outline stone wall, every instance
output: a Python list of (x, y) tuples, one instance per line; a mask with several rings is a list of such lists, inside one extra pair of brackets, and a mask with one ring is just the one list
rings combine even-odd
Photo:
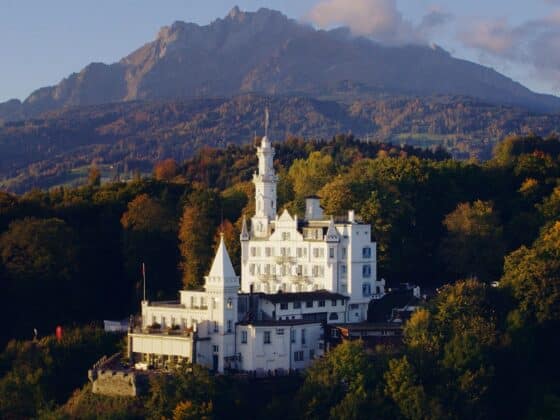
[(92, 392), (96, 394), (115, 396), (128, 396), (135, 397), (144, 392), (147, 387), (148, 380), (146, 373), (137, 372), (130, 369), (124, 369), (116, 367), (121, 355), (117, 353), (109, 358), (105, 356), (98, 360), (88, 372), (88, 377), (92, 384)]

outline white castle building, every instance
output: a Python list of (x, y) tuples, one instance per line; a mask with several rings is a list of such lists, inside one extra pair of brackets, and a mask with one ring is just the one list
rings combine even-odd
[(242, 265), (242, 292), (285, 293), (307, 291), (324, 290), (349, 296), (349, 307), (345, 322), (358, 322), (366, 319), (368, 305), (372, 298), (380, 298), (384, 293), (384, 281), (377, 281), (376, 258), (376, 243), (371, 241), (371, 226), (357, 222), (352, 210), (344, 220), (324, 216), (318, 197), (307, 197), (305, 216), (302, 221), (285, 210), (279, 217), (276, 212), (276, 192), (277, 178), (273, 165), (274, 149), (265, 136), (258, 150), (258, 173), (254, 174), (256, 212), (252, 219), (250, 233), (244, 220), (241, 235)]
[(305, 218), (301, 220), (285, 211), (280, 216), (276, 214), (276, 177), (273, 166), (274, 149), (265, 135), (258, 150), (259, 166), (254, 178), (256, 211), (249, 229), (244, 219), (241, 237), (242, 282), (236, 274), (222, 238), (202, 291), (179, 291), (179, 301), (161, 302), (142, 301), (141, 321), (132, 327), (128, 335), (129, 356), (137, 362), (149, 365), (169, 365), (184, 360), (203, 365), (220, 372), (230, 369), (259, 372), (299, 370), (307, 367), (315, 357), (322, 355), (324, 348), (323, 327), (325, 323), (352, 323), (366, 320), (369, 301), (384, 295), (384, 281), (378, 281), (376, 275), (376, 243), (371, 241), (371, 226), (357, 222), (351, 210), (346, 221), (324, 216), (317, 197), (308, 198)]

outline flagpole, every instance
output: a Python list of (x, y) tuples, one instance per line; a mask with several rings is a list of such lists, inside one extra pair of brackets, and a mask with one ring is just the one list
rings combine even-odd
[(146, 301), (146, 277), (145, 264), (143, 261), (142, 265), (143, 283), (143, 300)]

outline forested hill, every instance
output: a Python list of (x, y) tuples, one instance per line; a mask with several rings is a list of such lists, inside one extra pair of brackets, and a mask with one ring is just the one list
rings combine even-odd
[[(391, 286), (405, 281), (419, 285), (424, 291), (438, 287), (439, 292), (404, 324), (403, 346), (378, 346), (367, 353), (360, 341), (346, 342), (315, 361), (304, 377), (247, 380), (232, 376), (210, 376), (202, 369), (178, 370), (175, 375), (153, 376), (146, 396), (136, 399), (94, 396), (87, 385), (72, 395), (72, 391), (87, 381), (87, 370), (101, 355), (119, 351), (115, 337), (85, 326), (103, 319), (123, 319), (139, 311), (142, 295), (140, 264), (146, 262), (149, 300), (176, 298), (178, 288), (197, 289), (209, 269), (220, 231), (239, 274), (241, 220), (254, 214), (254, 189), (250, 179), (256, 165), (255, 149), (248, 145), (204, 150), (181, 164), (168, 160), (157, 164), (153, 176), (122, 182), (100, 183), (99, 172), (92, 168), (87, 186), (32, 191), (23, 195), (0, 194), (0, 313), (6, 321), (0, 332), (0, 345), (15, 337), (0, 354), (0, 418), (183, 418), (358, 419), (376, 417), (383, 419), (554, 419), (560, 417), (560, 366), (557, 362), (560, 339), (560, 146), (559, 138), (511, 137), (500, 143), (491, 162), (447, 160), (445, 153), (359, 142), (341, 135), (328, 143), (294, 139), (276, 144), (275, 167), (278, 174), (278, 207), (303, 216), (304, 196), (318, 194), (327, 215), (338, 215), (354, 208), (361, 219), (372, 225), (371, 236), (377, 242), (378, 274)], [(65, 329), (63, 340), (48, 336), (59, 324)], [(40, 339), (31, 341), (34, 327), (39, 330)]]
[(263, 96), (249, 94), (228, 98), (163, 101), (139, 101), (75, 108), (48, 113), (43, 117), (20, 122), (5, 123), (0, 129), (0, 188), (20, 193), (35, 187), (43, 188), (83, 183), (92, 164), (97, 164), (105, 179), (127, 179), (135, 172), (150, 173), (156, 161), (169, 158), (180, 161), (192, 156), (205, 145), (223, 147), (229, 144), (247, 144), (262, 131), (263, 111), (267, 104), (271, 110), (271, 137), (279, 142), (294, 135), (308, 139), (329, 139), (337, 133), (352, 134), (362, 140), (390, 142), (398, 147), (402, 144), (444, 148), (457, 158), (489, 158), (494, 143), (510, 134), (535, 134), (544, 136), (560, 129), (560, 115), (538, 115), (519, 108), (489, 105), (473, 98), (440, 96), (426, 97), (380, 97), (376, 99), (358, 99), (348, 102), (312, 99), (298, 96)]
[[(237, 273), (240, 265), (240, 231), (243, 218), (254, 214), (254, 191), (250, 178), (256, 166), (255, 150), (248, 145), (204, 150), (180, 165), (170, 160), (157, 164), (153, 177), (137, 178), (129, 182), (99, 183), (99, 173), (92, 169), (88, 185), (15, 195), (0, 192), (0, 313), (6, 321), (0, 332), (0, 346), (13, 337), (27, 340), (10, 342), (0, 354), (0, 418), (184, 418), (355, 419), (370, 418), (372, 412), (380, 419), (553, 419), (560, 417), (560, 393), (558, 356), (560, 317), (560, 142), (559, 138), (513, 137), (500, 143), (492, 160), (484, 163), (448, 160), (445, 154), (373, 143), (366, 144), (342, 136), (326, 143), (294, 139), (276, 145), (275, 167), (278, 174), (278, 207), (302, 216), (304, 196), (318, 194), (327, 215), (338, 215), (354, 208), (361, 219), (372, 225), (371, 234), (377, 245), (378, 273), (390, 286), (407, 281), (418, 285), (425, 291), (438, 287), (439, 292), (404, 324), (402, 346), (380, 345), (366, 352), (360, 341), (346, 342), (314, 361), (304, 378), (254, 379), (209, 374), (202, 369), (182, 369), (174, 375), (153, 376), (147, 394), (138, 399), (92, 396), (90, 385), (71, 393), (87, 380), (87, 370), (101, 355), (119, 351), (115, 337), (85, 326), (103, 319), (122, 319), (138, 312), (142, 295), (140, 266), (146, 262), (149, 300), (175, 299), (178, 288), (197, 289), (209, 269), (221, 231)], [(48, 335), (60, 324), (65, 330), (62, 341)], [(31, 340), (34, 327), (39, 330), (39, 340)]]

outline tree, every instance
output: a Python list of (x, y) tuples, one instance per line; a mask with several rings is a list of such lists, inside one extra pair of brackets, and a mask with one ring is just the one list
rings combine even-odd
[(144, 263), (147, 270), (149, 281), (148, 291), (160, 297), (174, 296), (180, 283), (176, 267), (178, 258), (177, 237), (177, 225), (175, 217), (160, 201), (152, 198), (147, 194), (140, 194), (128, 203), (127, 210), (121, 217), (121, 224), (123, 228), (123, 251), (125, 267), (130, 286), (129, 291), (133, 291), (132, 285), (136, 285), (136, 294), (132, 296), (134, 302), (139, 302), (141, 289), (140, 279), (141, 273), (140, 268)]
[(324, 358), (319, 359), (307, 370), (305, 381), (299, 396), (304, 416), (310, 418), (364, 418), (371, 407), (372, 395), (376, 377), (375, 372), (367, 356), (362, 341), (345, 341), (328, 353)]
[(211, 402), (198, 404), (188, 400), (179, 402), (173, 411), (173, 420), (210, 420), (212, 417), (213, 407)]
[(193, 418), (197, 415), (211, 417), (213, 409), (212, 402), (216, 394), (214, 380), (205, 368), (198, 365), (185, 365), (179, 365), (172, 375), (155, 375), (150, 378), (150, 389), (145, 405), (149, 418), (157, 419), (173, 417), (183, 419)]
[(64, 221), (57, 218), (41, 219), (29, 217), (11, 223), (7, 231), (0, 236), (0, 257), (5, 268), (10, 276), (15, 279), (43, 281), (52, 280), (69, 280), (72, 276), (76, 263), (75, 239), (72, 229), (68, 227)]
[(154, 166), (154, 176), (156, 180), (165, 181), (170, 181), (177, 175), (178, 171), (178, 167), (177, 162), (173, 159), (168, 159), (158, 162)]
[(505, 246), (503, 241), (501, 224), (493, 209), (493, 203), (478, 200), (473, 203), (460, 203), (455, 210), (447, 215), (443, 222), (447, 230), (447, 234), (442, 241), (440, 253), (450, 272), (456, 278), (475, 276), (484, 281), (498, 280), (500, 273), (500, 268), (504, 253)]
[(500, 285), (510, 291), (513, 296), (519, 303), (518, 308), (511, 314), (510, 319), (518, 327), (522, 324), (542, 323), (554, 321), (560, 321), (560, 220), (543, 231), (540, 236), (530, 248), (523, 246), (506, 257), (504, 265), (504, 274), (501, 280)]
[(291, 166), (288, 173), (293, 185), (293, 189), (296, 197), (303, 198), (306, 196), (317, 194), (320, 189), (325, 185), (336, 172), (335, 166), (332, 157), (328, 155), (324, 155), (320, 152), (312, 152), (307, 159), (296, 159)]
[(176, 224), (172, 214), (160, 203), (144, 193), (137, 196), (130, 202), (128, 203), (127, 210), (122, 216), (121, 223), (124, 229), (131, 231), (139, 231), (150, 232), (154, 231), (169, 232), (176, 229)]
[(195, 205), (187, 205), (184, 210), (180, 223), (179, 234), (180, 243), (179, 247), (182, 258), (181, 266), (183, 273), (183, 285), (188, 289), (196, 289), (201, 287), (204, 282), (204, 276), (209, 268), (212, 256), (210, 245), (212, 242), (214, 231), (211, 221), (205, 209)]
[(101, 183), (101, 173), (97, 165), (92, 165), (89, 170), (88, 175), (88, 184), (89, 186), (98, 187)]
[(388, 369), (384, 376), (386, 383), (385, 392), (387, 396), (393, 400), (398, 407), (401, 413), (405, 418), (414, 420), (417, 419), (437, 418), (437, 411), (431, 411), (425, 391), (416, 374), (413, 367), (409, 362), (406, 356), (401, 357), (403, 358), (390, 360)]

